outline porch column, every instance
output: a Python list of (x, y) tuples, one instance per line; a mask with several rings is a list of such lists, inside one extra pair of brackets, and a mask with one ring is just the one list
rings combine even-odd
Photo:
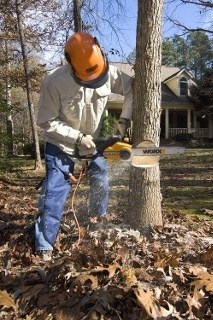
[(165, 139), (168, 139), (169, 137), (169, 109), (165, 109)]
[(193, 136), (196, 137), (197, 133), (197, 117), (195, 113), (195, 111), (193, 111)]
[(208, 121), (209, 131), (209, 138), (213, 138), (213, 119), (211, 113), (208, 117)]
[(191, 133), (191, 111), (189, 108), (187, 111), (187, 129), (188, 133)]
[(197, 125), (197, 118), (194, 110), (193, 115), (193, 127), (196, 131)]

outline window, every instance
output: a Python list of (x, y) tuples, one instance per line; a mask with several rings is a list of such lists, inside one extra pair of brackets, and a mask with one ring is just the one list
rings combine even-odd
[(180, 80), (180, 95), (183, 96), (187, 96), (188, 94), (188, 83), (186, 78), (184, 77), (183, 76)]

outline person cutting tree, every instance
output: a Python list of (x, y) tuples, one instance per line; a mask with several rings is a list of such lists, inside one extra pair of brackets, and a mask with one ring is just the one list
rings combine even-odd
[[(65, 203), (73, 186), (69, 177), (74, 171), (76, 160), (76, 149), (86, 155), (96, 153), (94, 139), (98, 137), (104, 113), (108, 99), (111, 93), (124, 95), (124, 102), (119, 122), (119, 129), (122, 137), (125, 133), (132, 114), (133, 99), (132, 78), (114, 66), (110, 65), (96, 38), (86, 32), (77, 32), (70, 37), (65, 45), (64, 53), (68, 63), (56, 69), (46, 76), (42, 84), (39, 103), (38, 121), (43, 139), (46, 143), (45, 151), (46, 173), (39, 201), (39, 216), (35, 224), (35, 250), (44, 262), (51, 260), (52, 253), (59, 230)], [(89, 161), (88, 172), (90, 179), (90, 194), (89, 209), (90, 215), (102, 217), (107, 214), (109, 185), (106, 161), (102, 154), (98, 155)]]

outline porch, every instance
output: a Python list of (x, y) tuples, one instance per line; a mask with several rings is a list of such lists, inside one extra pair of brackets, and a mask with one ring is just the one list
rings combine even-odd
[(203, 117), (197, 116), (194, 110), (190, 108), (184, 110), (182, 109), (171, 109), (167, 108), (162, 110), (161, 119), (161, 138), (169, 139), (173, 138), (177, 135), (182, 134), (192, 134), (196, 138), (213, 138), (213, 120), (211, 114), (207, 117)]
[(169, 128), (169, 137), (172, 138), (176, 136), (176, 135), (183, 134), (191, 134), (196, 138), (204, 138), (209, 137), (209, 129), (207, 128), (198, 128), (194, 129), (182, 128)]

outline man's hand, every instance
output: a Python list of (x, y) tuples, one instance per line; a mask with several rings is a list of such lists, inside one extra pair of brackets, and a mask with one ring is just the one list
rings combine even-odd
[(96, 146), (91, 135), (87, 135), (80, 133), (78, 138), (76, 142), (76, 144), (78, 151), (78, 156), (83, 157), (83, 156), (90, 157), (96, 153)]
[(95, 144), (93, 140), (93, 137), (90, 135), (83, 135), (80, 142), (80, 146), (85, 147), (88, 149), (92, 149), (95, 148)]

